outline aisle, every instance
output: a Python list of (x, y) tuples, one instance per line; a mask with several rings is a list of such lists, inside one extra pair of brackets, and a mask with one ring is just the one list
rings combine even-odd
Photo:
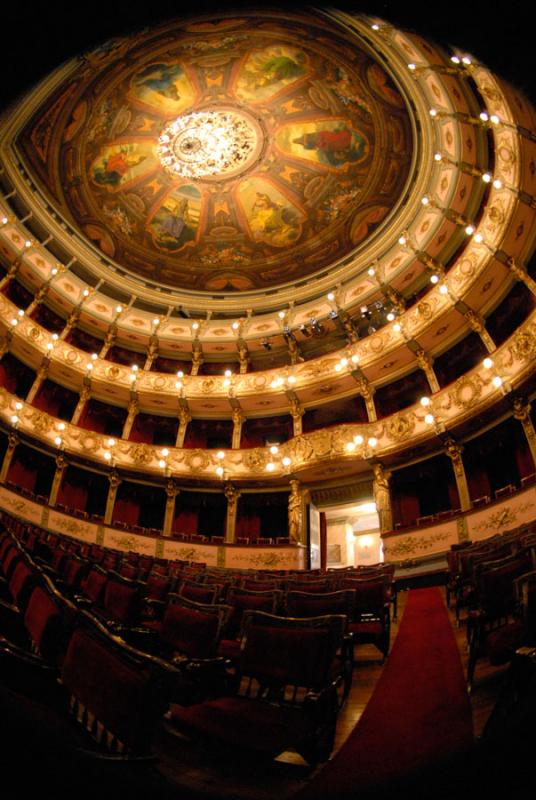
[[(356, 728), (338, 754), (297, 798), (303, 799), (350, 796), (377, 785), (403, 777), (440, 760), (447, 760), (456, 753), (469, 747), (473, 741), (471, 710), (458, 649), (444, 602), (439, 588), (411, 590), (393, 649), (372, 697)], [(359, 673), (354, 678), (359, 684)]]

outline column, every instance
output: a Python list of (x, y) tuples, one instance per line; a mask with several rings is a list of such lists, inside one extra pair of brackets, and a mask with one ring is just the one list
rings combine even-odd
[(192, 354), (192, 360), (191, 375), (194, 376), (198, 375), (201, 366), (203, 362), (203, 354), (201, 346), (198, 342), (194, 342)]
[(292, 417), (293, 423), (293, 435), (298, 436), (302, 434), (302, 418), (304, 413), (304, 409), (301, 406), (297, 398), (292, 398), (290, 402), (290, 412)]
[(290, 481), (290, 486), (291, 490), (288, 501), (288, 529), (290, 542), (306, 544), (306, 532), (304, 506), (304, 495), (300, 488), (300, 482), (295, 479)]
[(240, 342), (238, 346), (239, 360), (240, 367), (239, 368), (239, 374), (243, 374), (247, 373), (249, 364), (249, 352), (247, 346), (244, 342)]
[(128, 413), (125, 422), (122, 434), (122, 439), (128, 439), (136, 416), (139, 410), (139, 404), (136, 396), (130, 400), (128, 407)]
[(153, 334), (151, 337), (144, 366), (144, 370), (149, 371), (155, 359), (158, 355), (158, 338)]
[(43, 301), (47, 293), (49, 288), (47, 283), (44, 283), (39, 289), (35, 295), (34, 298), (25, 311), (26, 316), (30, 317), (33, 312)]
[(8, 352), (12, 336), (12, 332), (9, 328), (1, 338), (0, 336), (0, 361), (7, 352)]
[(67, 461), (62, 453), (56, 457), (56, 469), (53, 480), (49, 497), (49, 506), (55, 506), (56, 504), (58, 493), (67, 463)]
[(48, 357), (44, 357), (42, 363), (37, 372), (36, 377), (32, 385), (26, 398), (26, 403), (32, 403), (34, 399), (42, 384), (48, 375), (49, 361)]
[(184, 444), (184, 441), (188, 424), (191, 420), (191, 416), (188, 408), (181, 406), (179, 409), (179, 428), (177, 433), (176, 446), (178, 448), (182, 448)]
[(91, 388), (89, 379), (84, 379), (84, 384), (81, 390), (78, 401), (73, 413), (71, 420), (71, 424), (78, 425), (80, 419), (85, 406), (90, 397), (91, 392)]
[(420, 368), (424, 371), (430, 388), (432, 393), (440, 391), (440, 387), (437, 378), (433, 369), (433, 359), (421, 348), (414, 352)]
[(116, 323), (112, 323), (109, 328), (107, 333), (105, 337), (103, 345), (99, 353), (99, 358), (105, 358), (108, 352), (114, 345), (117, 333), (117, 327)]
[(225, 494), (227, 501), (226, 529), (225, 536), (225, 542), (232, 543), (235, 541), (236, 525), (238, 501), (241, 494), (232, 484), (228, 483), (225, 487)]
[(232, 414), (233, 425), (232, 444), (232, 449), (240, 449), (241, 435), (241, 430), (244, 419), (244, 414), (240, 408), (234, 408)]
[(507, 263), (511, 271), (519, 281), (523, 282), (532, 293), (536, 296), (536, 281), (529, 275), (525, 266), (517, 263), (514, 258), (509, 258)]
[(522, 398), (516, 398), (514, 401), (514, 410), (513, 414), (514, 418), (520, 421), (527, 439), (534, 463), (536, 466), (536, 432), (530, 415), (531, 405)]
[(10, 267), (4, 277), (0, 281), (0, 291), (2, 291), (16, 275), (20, 266), (20, 260), (21, 259), (17, 258)]
[(77, 323), (79, 319), (80, 313), (80, 308), (76, 307), (71, 313), (59, 337), (60, 340), (64, 340), (73, 328)]
[(179, 490), (172, 479), (169, 479), (166, 483), (166, 493), (167, 497), (166, 501), (164, 523), (162, 532), (164, 536), (171, 536), (174, 517), (176, 496), (179, 494)]
[(471, 509), (470, 495), (462, 457), (463, 448), (459, 445), (450, 437), (446, 442), (446, 453), (451, 460), (453, 466), (460, 503), (462, 512)]
[(384, 533), (393, 529), (393, 520), (390, 487), (391, 472), (385, 471), (383, 467), (379, 462), (373, 465), (374, 480), (373, 478), (373, 493), (380, 524), (380, 533)]
[(116, 471), (112, 471), (108, 477), (110, 486), (109, 488), (104, 518), (104, 524), (111, 524), (114, 507), (118, 488), (121, 482), (121, 480)]
[(367, 414), (369, 422), (375, 422), (377, 419), (377, 415), (373, 398), (374, 390), (364, 376), (353, 374), (353, 376), (356, 381), (358, 389), (358, 393), (362, 396), (365, 402)]
[(470, 309), (468, 309), (464, 314), (464, 316), (468, 322), (471, 329), (477, 333), (478, 333), (484, 344), (488, 352), (491, 353), (495, 351), (496, 347), (490, 335), (487, 331), (483, 319), (477, 313)]
[(0, 472), (0, 483), (5, 483), (14, 452), (16, 447), (19, 442), (19, 439), (15, 433), (11, 432), (8, 437), (8, 446), (4, 458)]

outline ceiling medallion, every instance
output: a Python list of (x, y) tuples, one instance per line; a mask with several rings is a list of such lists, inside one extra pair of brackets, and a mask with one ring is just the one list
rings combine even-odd
[(164, 128), (158, 140), (157, 153), (164, 168), (174, 176), (198, 179), (214, 179), (231, 177), (246, 170), (256, 159), (262, 146), (262, 136), (258, 123), (249, 115), (238, 109), (213, 109), (181, 115)]

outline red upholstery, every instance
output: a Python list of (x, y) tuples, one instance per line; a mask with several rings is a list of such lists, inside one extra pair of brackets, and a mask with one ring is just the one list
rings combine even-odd
[(76, 629), (71, 638), (62, 667), (62, 682), (68, 692), (87, 708), (102, 725), (130, 749), (136, 752), (142, 752), (148, 749), (155, 717), (152, 694), (147, 690), (150, 679), (149, 672), (138, 665), (130, 664), (111, 648), (82, 629)]
[(275, 627), (251, 625), (247, 632), (240, 660), (241, 671), (264, 682), (284, 682), (317, 689), (325, 682), (334, 653), (327, 646), (329, 634), (324, 628), (305, 628), (297, 630)]
[(82, 583), (82, 595), (93, 604), (99, 603), (104, 593), (108, 577), (105, 573), (97, 569), (92, 569), (86, 578)]
[(179, 588), (178, 593), (181, 596), (199, 603), (211, 603), (215, 602), (219, 587), (216, 585), (210, 585), (198, 584), (191, 582), (183, 582)]
[(172, 718), (186, 728), (198, 730), (205, 735), (227, 742), (237, 747), (241, 747), (269, 754), (275, 754), (289, 748), (297, 741), (305, 737), (308, 732), (308, 725), (305, 716), (299, 709), (274, 706), (264, 703), (256, 704), (241, 696), (222, 698), (188, 707), (173, 706), (172, 711)]
[(203, 612), (196, 609), (190, 608), (175, 603), (168, 606), (165, 613), (160, 634), (161, 639), (175, 651), (191, 658), (207, 658), (215, 655), (219, 626), (220, 622), (217, 614)]
[(61, 640), (61, 615), (59, 607), (48, 593), (38, 585), (31, 594), (24, 617), (25, 627), (34, 645), (45, 660), (51, 661), (56, 658)]
[(24, 604), (25, 597), (28, 596), (29, 590), (33, 581), (35, 572), (22, 560), (16, 564), (9, 582), (9, 589), (13, 602), (20, 607), (21, 604)]
[(113, 621), (126, 625), (133, 625), (137, 620), (137, 616), (139, 609), (139, 602), (140, 590), (137, 584), (130, 584), (124, 581), (113, 579), (109, 579), (105, 587), (103, 606), (106, 616)]

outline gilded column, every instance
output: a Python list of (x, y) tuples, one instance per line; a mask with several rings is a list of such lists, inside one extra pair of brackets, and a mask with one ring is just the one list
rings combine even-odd
[(509, 258), (507, 263), (511, 271), (519, 281), (523, 282), (532, 293), (536, 296), (536, 281), (529, 275), (525, 266), (517, 263), (514, 258)]
[(390, 486), (391, 472), (385, 471), (380, 463), (376, 463), (373, 467), (374, 478), (373, 483), (373, 493), (380, 524), (380, 533), (384, 533), (393, 529), (392, 501), (391, 500)]
[(302, 434), (302, 419), (304, 412), (304, 410), (297, 399), (298, 398), (293, 398), (290, 402), (290, 412), (292, 417), (293, 423), (293, 435), (298, 436)]
[(7, 330), (5, 334), (0, 338), (0, 361), (7, 352), (8, 352), (12, 336), (12, 330)]
[(514, 418), (520, 421), (523, 427), (524, 432), (527, 439), (534, 463), (536, 466), (536, 433), (530, 414), (531, 404), (520, 398), (516, 398), (514, 401), (514, 410), (513, 414)]
[(369, 422), (375, 422), (377, 419), (377, 415), (373, 398), (374, 390), (364, 376), (357, 377), (354, 375), (358, 388), (358, 392), (364, 399)]
[(117, 327), (116, 323), (112, 323), (109, 328), (106, 334), (103, 345), (99, 353), (99, 358), (105, 358), (108, 352), (113, 346), (115, 343), (117, 332)]
[(236, 526), (238, 503), (241, 493), (229, 482), (225, 487), (225, 494), (227, 501), (226, 529), (225, 536), (225, 541), (232, 544), (235, 540)]
[(471, 509), (470, 495), (462, 457), (463, 448), (459, 445), (450, 437), (446, 443), (446, 452), (451, 460), (453, 466), (460, 503), (462, 512)]
[(440, 387), (437, 378), (433, 369), (433, 359), (421, 348), (414, 353), (420, 368), (424, 371), (430, 388), (432, 393), (440, 391)]
[(164, 523), (162, 532), (164, 536), (171, 536), (175, 509), (175, 504), (176, 498), (179, 493), (179, 490), (172, 479), (169, 479), (166, 483), (166, 493), (167, 497), (166, 501)]
[(39, 289), (35, 295), (34, 298), (25, 311), (26, 316), (30, 317), (33, 312), (43, 301), (48, 291), (48, 284), (44, 283)]
[(65, 326), (59, 336), (59, 340), (64, 340), (73, 328), (77, 323), (79, 319), (80, 313), (80, 307), (76, 307), (71, 313), (67, 321)]
[(154, 334), (150, 340), (149, 346), (147, 350), (147, 355), (146, 360), (144, 366), (144, 371), (149, 371), (155, 359), (158, 355), (158, 339)]
[(183, 447), (188, 424), (191, 420), (191, 416), (188, 408), (181, 406), (179, 409), (179, 428), (177, 433), (176, 446), (178, 449)]
[(57, 497), (65, 469), (67, 466), (67, 461), (62, 453), (56, 457), (56, 468), (53, 480), (49, 497), (49, 506), (56, 506)]
[(116, 499), (117, 491), (121, 481), (116, 471), (112, 471), (108, 477), (109, 483), (109, 488), (104, 518), (104, 524), (110, 524), (112, 520), (113, 511)]
[(15, 278), (20, 266), (20, 259), (16, 259), (10, 267), (7, 272), (4, 276), (0, 281), (0, 291), (2, 291), (9, 283), (13, 278)]
[(200, 368), (204, 361), (203, 356), (202, 348), (198, 341), (195, 341), (193, 347), (192, 356), (192, 360), (191, 375), (194, 376), (198, 375)]
[(19, 442), (19, 439), (15, 433), (11, 432), (8, 437), (8, 446), (5, 454), (0, 473), (0, 483), (5, 483), (5, 482), (14, 452), (16, 447)]
[(288, 500), (288, 528), (289, 538), (291, 542), (306, 544), (306, 534), (304, 504), (305, 503), (304, 494), (300, 488), (300, 482), (295, 479), (290, 481), (291, 490)]
[(239, 360), (239, 373), (243, 374), (247, 373), (249, 364), (249, 352), (247, 346), (244, 342), (240, 342), (238, 346)]
[(86, 404), (90, 397), (91, 391), (89, 380), (87, 384), (85, 382), (80, 392), (79, 399), (73, 413), (71, 420), (71, 424), (78, 425), (83, 411)]
[(37, 372), (36, 377), (30, 389), (26, 398), (26, 403), (32, 403), (37, 393), (41, 387), (48, 374), (49, 362), (48, 358), (44, 357), (42, 363)]
[(233, 425), (232, 444), (232, 449), (240, 449), (241, 435), (242, 426), (244, 419), (244, 414), (240, 408), (234, 408), (232, 414)]
[(132, 398), (129, 403), (127, 417), (123, 428), (122, 437), (124, 439), (128, 439), (132, 429), (134, 422), (136, 416), (139, 410), (139, 404), (137, 398)]
[(496, 350), (496, 346), (492, 338), (486, 329), (483, 319), (477, 313), (470, 309), (468, 309), (464, 314), (464, 316), (468, 322), (470, 327), (474, 332), (478, 333), (488, 352), (491, 353)]

